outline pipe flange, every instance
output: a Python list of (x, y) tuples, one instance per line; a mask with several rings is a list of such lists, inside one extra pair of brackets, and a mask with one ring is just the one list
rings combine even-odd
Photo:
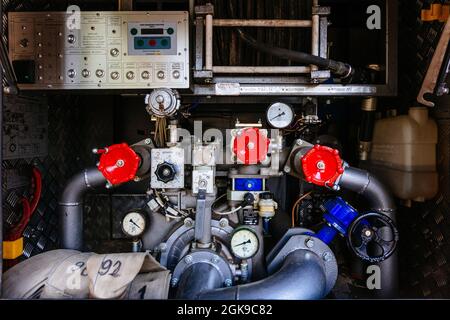
[[(195, 221), (189, 218), (187, 218), (169, 237), (165, 242), (167, 248), (161, 253), (160, 264), (171, 270), (173, 270), (181, 257), (189, 251), (190, 245), (194, 240)], [(212, 234), (216, 241), (223, 243), (229, 243), (233, 229), (231, 226), (222, 224), (224, 226), (221, 226), (220, 221), (215, 220), (211, 220)]]
[[(338, 267), (336, 258), (332, 250), (323, 242), (319, 239), (315, 237), (313, 232), (309, 230), (308, 234), (292, 234), (290, 237), (278, 253), (272, 256), (270, 261), (267, 261), (267, 269), (269, 274), (275, 273), (281, 266), (285, 258), (291, 253), (297, 250), (307, 250), (321, 258), (325, 272), (326, 280), (326, 294), (328, 294), (334, 286), (338, 275)], [(305, 229), (299, 229), (303, 233)]]
[(179, 280), (185, 271), (186, 270), (191, 267), (195, 264), (202, 263), (208, 264), (213, 267), (218, 271), (221, 276), (223, 281), (223, 285), (228, 287), (233, 285), (234, 279), (233, 272), (228, 261), (221, 256), (210, 250), (197, 250), (189, 253), (182, 258), (176, 266), (174, 270), (171, 283), (173, 287), (177, 286)]

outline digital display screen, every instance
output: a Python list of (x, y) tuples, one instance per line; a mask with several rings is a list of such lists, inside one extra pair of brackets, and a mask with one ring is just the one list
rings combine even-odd
[(158, 29), (141, 29), (141, 34), (144, 35), (160, 35), (164, 33), (164, 29), (160, 28)]

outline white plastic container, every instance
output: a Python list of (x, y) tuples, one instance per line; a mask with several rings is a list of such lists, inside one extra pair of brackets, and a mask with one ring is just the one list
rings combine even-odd
[(438, 177), (436, 167), (436, 149), (438, 134), (436, 122), (428, 116), (428, 109), (423, 107), (414, 107), (409, 110), (409, 114), (378, 120), (375, 125), (374, 134), (371, 153), (369, 157), (370, 170), (386, 183), (396, 197), (405, 200), (423, 201), (434, 197), (438, 191)]

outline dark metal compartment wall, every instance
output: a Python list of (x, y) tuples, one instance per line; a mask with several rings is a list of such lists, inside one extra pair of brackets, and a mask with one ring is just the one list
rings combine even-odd
[(399, 28), (399, 99), (403, 108), (408, 108), (414, 104), (421, 85), (437, 44), (444, 24), (438, 21), (430, 22), (425, 22), (421, 21), (421, 9), (430, 8), (431, 3), (446, 3), (446, 0), (419, 0), (415, 1), (407, 0), (400, 0), (399, 5), (400, 19), (398, 24)]
[[(413, 298), (450, 298), (450, 212), (449, 199), (450, 139), (450, 102), (448, 98), (439, 100), (435, 109), (430, 110), (436, 119), (439, 130), (439, 137), (437, 154), (440, 183), (440, 193), (434, 200), (419, 204), (414, 204), (412, 208), (401, 208), (399, 214), (399, 225), (401, 234), (400, 249), (400, 277), (403, 296)], [(443, 23), (437, 22), (422, 22), (420, 18), (421, 10), (429, 8), (431, 3), (439, 3), (433, 0), (420, 1), (402, 0), (400, 3), (399, 40), (399, 93), (398, 104), (400, 113), (404, 113), (410, 107), (416, 105), (415, 100), (432, 57), (443, 27)], [(447, 0), (440, 3), (448, 3)]]
[[(111, 144), (113, 139), (112, 127), (113, 121), (114, 97), (110, 96), (65, 96), (53, 96), (48, 98), (48, 156), (41, 158), (34, 158), (11, 160), (6, 160), (2, 162), (3, 169), (16, 169), (28, 164), (34, 164), (41, 170), (43, 177), (43, 183), (42, 194), (37, 211), (32, 217), (24, 233), (24, 257), (28, 257), (46, 250), (57, 248), (57, 209), (58, 199), (63, 188), (69, 178), (74, 174), (86, 167), (95, 165), (97, 159), (91, 152), (92, 148)], [(28, 187), (23, 187), (7, 191), (4, 183), (2, 192), (6, 200), (3, 208), (5, 221), (11, 213), (14, 207), (9, 199), (13, 200), (27, 191)]]

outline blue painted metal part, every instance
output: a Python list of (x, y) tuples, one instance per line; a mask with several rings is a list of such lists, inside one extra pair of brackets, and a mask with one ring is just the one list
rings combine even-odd
[(262, 179), (252, 178), (236, 178), (235, 181), (235, 190), (238, 191), (263, 191), (263, 183)]
[(323, 227), (315, 236), (316, 237), (323, 241), (324, 243), (328, 244), (332, 242), (332, 241), (338, 233), (338, 231), (334, 228), (327, 225)]
[(320, 230), (316, 235), (320, 239), (326, 243), (330, 243), (338, 233), (339, 233), (345, 236), (349, 227), (353, 221), (357, 218), (358, 212), (350, 205), (340, 197), (335, 198), (325, 202), (324, 206), (327, 212), (324, 215), (327, 225)]

